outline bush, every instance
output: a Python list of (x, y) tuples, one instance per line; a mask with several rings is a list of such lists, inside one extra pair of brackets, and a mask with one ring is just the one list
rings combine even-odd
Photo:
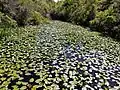
[(96, 14), (94, 19), (90, 21), (90, 26), (91, 28), (101, 32), (106, 33), (113, 37), (118, 38), (120, 38), (119, 32), (120, 30), (119, 30), (120, 28), (119, 27), (120, 23), (119, 25), (120, 19), (120, 6), (119, 8), (120, 4), (120, 1), (116, 0), (108, 0), (110, 1), (106, 0), (102, 0), (96, 3), (96, 12), (95, 12)]
[(40, 14), (40, 13), (36, 11), (32, 11), (31, 13), (31, 17), (28, 19), (28, 23), (34, 25), (38, 25), (43, 22), (47, 22), (47, 19)]
[(52, 15), (53, 17), (53, 19), (59, 19), (65, 21), (72, 22), (72, 23), (84, 26), (88, 26), (92, 29), (90, 30), (95, 30), (99, 31), (116, 38), (120, 38), (119, 32), (120, 30), (119, 25), (120, 27), (120, 1), (118, 0), (66, 0), (64, 1), (59, 3), (57, 8), (54, 11)]
[(16, 27), (17, 25), (16, 21), (12, 19), (12, 18), (7, 15), (4, 15), (4, 14), (0, 12), (0, 27), (4, 27), (2, 28), (7, 27)]
[(19, 26), (27, 25), (26, 24), (26, 23), (29, 13), (27, 8), (23, 6), (20, 5), (18, 1), (19, 0), (7, 0), (4, 2), (1, 1), (2, 6), (1, 4), (2, 7), (1, 12), (5, 14), (3, 15), (5, 15), (9, 16), (16, 21)]
[(28, 9), (24, 7), (20, 6), (18, 7), (17, 8), (16, 15), (14, 16), (16, 21), (17, 21), (18, 25), (20, 26), (24, 26), (28, 24), (28, 22), (27, 21), (30, 16), (30, 13)]
[(100, 31), (104, 29), (104, 31), (108, 29), (109, 28), (110, 29), (114, 24), (117, 20), (117, 16), (116, 18), (115, 14), (113, 14), (114, 12), (115, 11), (111, 8), (108, 9), (103, 11), (97, 12), (95, 18), (94, 19), (90, 21), (91, 27), (99, 28), (96, 30)]
[(59, 8), (56, 9), (58, 10), (54, 11), (60, 15), (57, 16), (61, 16), (65, 17), (66, 20), (64, 21), (68, 21), (76, 24), (87, 25), (88, 25), (88, 22), (92, 19), (94, 18), (94, 0), (85, 0), (87, 1), (83, 0), (65, 0)]
[[(46, 18), (44, 18), (46, 14), (46, 13), (50, 12), (52, 5), (53, 1), (52, 3), (52, 0), (51, 1), (45, 0), (9, 0), (3, 1), (5, 0), (1, 1), (0, 2), (0, 11), (6, 15), (11, 17), (11, 19), (14, 19), (16, 21), (19, 26), (23, 26), (28, 25), (32, 23), (33, 24), (38, 24), (43, 22), (46, 21)], [(31, 21), (33, 22), (30, 22)]]

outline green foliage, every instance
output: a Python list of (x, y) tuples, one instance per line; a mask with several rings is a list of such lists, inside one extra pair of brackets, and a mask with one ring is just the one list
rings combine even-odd
[(12, 19), (12, 18), (7, 15), (4, 15), (4, 14), (0, 12), (0, 27), (4, 27), (2, 28), (7, 27), (16, 27), (17, 25), (16, 21)]
[(4, 39), (11, 35), (11, 29), (7, 28), (6, 29), (4, 25), (4, 29), (3, 27), (1, 28), (0, 29), (0, 39)]
[(91, 20), (94, 16), (94, 11), (93, 13), (94, 9), (94, 2), (96, 1), (92, 0), (65, 0), (59, 8), (57, 8), (57, 13), (59, 13), (59, 14), (64, 16), (66, 18), (66, 22), (67, 21), (77, 24), (88, 25), (89, 20)]
[[(28, 25), (32, 23), (33, 24), (39, 24), (47, 20), (45, 17), (47, 15), (45, 14), (51, 11), (51, 9), (54, 5), (52, 1), (44, 0), (33, 0), (35, 1), (31, 0), (14, 0), (16, 1), (12, 0), (8, 0), (4, 1), (0, 1), (0, 9), (1, 7), (0, 11), (4, 14), (5, 17), (3, 18), (7, 19), (5, 18), (10, 19), (11, 17), (11, 22), (13, 18), (17, 23), (19, 26), (23, 26)], [(9, 16), (10, 18), (7, 17)]]
[(119, 11), (120, 7), (119, 8), (120, 4), (120, 1), (116, 0), (108, 0), (110, 1), (106, 0), (98, 0), (100, 1), (96, 1), (96, 10), (95, 14), (96, 12), (95, 18), (91, 21), (90, 22), (90, 27), (93, 29), (100, 31), (104, 33), (107, 33), (111, 36), (116, 38), (120, 38), (119, 31), (120, 31), (118, 25), (119, 27), (120, 17), (119, 19), (120, 15)]
[(31, 16), (28, 20), (28, 22), (34, 25), (38, 25), (43, 22), (47, 22), (47, 19), (40, 14), (40, 13), (36, 11), (32, 11), (31, 14)]
[[(106, 60), (105, 62), (101, 63), (103, 68), (104, 65), (106, 67), (109, 63), (109, 66), (113, 66), (113, 68), (120, 64), (118, 64), (120, 56), (120, 43), (108, 37), (103, 37), (97, 32), (90, 32), (79, 26), (74, 25), (63, 22), (58, 21), (54, 21), (48, 24), (41, 24), (38, 26), (21, 27), (14, 29), (9, 29), (12, 33), (10, 36), (5, 39), (0, 39), (2, 42), (0, 49), (0, 77), (1, 75), (0, 81), (3, 83), (0, 83), (0, 88), (1, 90), (8, 89), (19, 90), (17, 89), (25, 90), (26, 88), (32, 90), (41, 89), (41, 88), (46, 90), (48, 89), (55, 90), (60, 88), (61, 89), (67, 89), (71, 88), (71, 90), (75, 87), (77, 86), (84, 87), (83, 85), (84, 81), (87, 85), (89, 82), (85, 80), (87, 79), (91, 79), (89, 81), (94, 81), (91, 78), (91, 73), (87, 73), (90, 77), (84, 77), (87, 70), (85, 70), (85, 66), (88, 65), (89, 60), (94, 60), (96, 65), (97, 61), (102, 60)], [(70, 50), (75, 50), (76, 45), (81, 42), (82, 45), (80, 49), (77, 53), (83, 57), (86, 54), (90, 51), (93, 50), (92, 55), (90, 58), (87, 54), (88, 60), (86, 62), (87, 58), (85, 60), (84, 62), (76, 62), (78, 61), (73, 59), (71, 60), (67, 59), (63, 56), (62, 56), (58, 59), (61, 54), (60, 50), (64, 51), (62, 50), (69, 44), (71, 45)], [(106, 72), (100, 73), (98, 71), (100, 79), (102, 75), (102, 79), (107, 81), (106, 76)], [(95, 49), (95, 52), (101, 51), (105, 52), (100, 56), (95, 53), (95, 58), (93, 54), (94, 51)], [(113, 74), (115, 78), (119, 75), (119, 71), (118, 73), (116, 68), (116, 72), (113, 72)], [(99, 82), (101, 87), (104, 82)], [(84, 72), (82, 73), (78, 71), (80, 69)], [(108, 85), (107, 89), (112, 89)], [(58, 68), (57, 69), (56, 64), (59, 64)], [(36, 39), (36, 35), (38, 35), (37, 38), (37, 42)], [(58, 83), (61, 83), (62, 81), (62, 86)], [(69, 79), (73, 79), (70, 82)], [(51, 65), (52, 62), (52, 67)]]
[(41, 13), (41, 15), (45, 16), (46, 13), (50, 12), (53, 6), (54, 6), (54, 2), (53, 2), (50, 0), (33, 0), (35, 1), (31, 0), (19, 0), (19, 1), (21, 5), (26, 7), (26, 8), (30, 10), (28, 11), (36, 11), (40, 13)]
[[(58, 16), (56, 17), (61, 17), (56, 19), (59, 19), (70, 22), (84, 26), (89, 26), (92, 30), (96, 30), (101, 32), (106, 33), (111, 36), (113, 37), (120, 38), (119, 32), (120, 30), (119, 31), (120, 15), (120, 1), (118, 0), (66, 0), (64, 1), (58, 5), (57, 9), (56, 9), (54, 14)], [(64, 19), (61, 19), (62, 18)]]
[[(0, 42), (3, 42), (1, 43), (0, 44), (0, 62), (1, 60), (0, 67), (0, 74), (1, 76), (0, 81), (3, 80), (3, 83), (0, 84), (0, 89), (5, 90), (6, 86), (7, 86), (11, 83), (9, 82), (14, 83), (10, 81), (13, 80), (13, 81), (19, 77), (20, 70), (18, 73), (18, 71), (22, 66), (20, 65), (23, 65), (23, 68), (25, 64), (23, 63), (25, 58), (27, 59), (28, 55), (34, 51), (35, 50), (34, 45), (35, 47), (35, 36), (37, 29), (36, 31), (36, 27), (32, 26), (34, 27), (27, 27), (21, 28), (23, 27), (11, 28), (5, 28), (7, 29), (0, 28), (0, 32), (4, 30), (7, 33), (5, 34), (9, 34), (9, 36), (6, 35), (1, 38), (0, 38)], [(22, 86), (24, 86), (26, 82), (22, 82), (18, 80), (17, 79), (16, 85), (10, 86), (13, 87), (13, 90), (18, 90), (19, 83), (20, 84), (22, 84), (21, 90), (23, 90), (26, 88)], [(12, 63), (15, 59), (16, 64), (14, 63), (15, 64), (11, 63), (7, 63), (9, 62), (9, 59)], [(3, 48), (7, 50), (4, 50), (8, 52), (2, 52)], [(24, 52), (28, 52), (26, 54), (26, 56)], [(7, 77), (5, 76), (4, 78), (4, 75), (7, 75)], [(11, 78), (6, 78), (9, 77)], [(22, 78), (21, 76), (20, 79)], [(1, 37), (1, 34), (0, 36)]]
[[(114, 13), (113, 15), (114, 11), (112, 8), (109, 8), (109, 9), (102, 11), (97, 12), (95, 18), (94, 19), (90, 21), (90, 23), (93, 27), (95, 24), (96, 28), (99, 27), (100, 29), (98, 30), (102, 30), (105, 29), (105, 27), (103, 26), (110, 25), (111, 25), (117, 21), (117, 17), (115, 15)], [(102, 29), (102, 28), (103, 28), (104, 29)]]

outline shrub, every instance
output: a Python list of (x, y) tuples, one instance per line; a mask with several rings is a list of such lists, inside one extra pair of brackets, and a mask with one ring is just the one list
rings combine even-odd
[(17, 24), (21, 26), (26, 24), (27, 19), (29, 14), (28, 11), (28, 9), (26, 7), (22, 6), (18, 3), (18, 0), (6, 0), (6, 1), (1, 3), (2, 5), (1, 4), (2, 8), (1, 12), (5, 14), (4, 15), (10, 16), (12, 19), (16, 20)]
[(110, 1), (106, 0), (100, 0), (100, 1), (96, 3), (96, 12), (95, 12), (96, 14), (94, 19), (90, 21), (90, 26), (91, 28), (101, 32), (106, 33), (113, 37), (120, 38), (119, 31), (120, 31), (119, 28), (120, 30), (119, 25), (120, 19), (120, 15), (119, 10), (120, 12), (120, 6), (119, 8), (120, 4), (120, 1), (116, 0), (108, 0)]
[(31, 13), (31, 17), (28, 19), (28, 23), (33, 25), (37, 25), (43, 22), (47, 22), (47, 19), (40, 14), (40, 13), (36, 11), (32, 11)]
[(108, 28), (111, 28), (115, 22), (116, 22), (117, 18), (115, 15), (114, 13), (113, 15), (114, 11), (112, 8), (110, 8), (108, 9), (103, 11), (97, 12), (95, 18), (94, 19), (90, 21), (91, 26), (97, 28), (98, 26), (98, 29), (96, 30), (100, 31), (104, 29), (104, 30)]
[(11, 19), (14, 19), (17, 23), (19, 26), (23, 26), (28, 25), (32, 23), (33, 24), (38, 24), (42, 22), (43, 20), (43, 22), (46, 21), (46, 18), (44, 18), (46, 14), (46, 13), (50, 12), (52, 5), (52, 1), (44, 0), (5, 0), (7, 1), (2, 0), (4, 1), (0, 1), (0, 11), (6, 15), (11, 17)]
[(96, 30), (104, 33), (113, 37), (120, 38), (119, 32), (120, 30), (119, 25), (120, 27), (120, 1), (118, 0), (66, 0), (64, 1), (59, 3), (57, 8), (54, 11), (52, 15), (54, 18), (52, 19), (59, 19), (65, 21), (72, 22), (72, 23), (84, 26), (88, 26), (92, 29), (90, 30)]
[(66, 19), (66, 21), (72, 22), (72, 23), (84, 25), (88, 25), (88, 23), (92, 18), (93, 20), (94, 14), (94, 2), (96, 1), (92, 0), (65, 0), (59, 8), (57, 8), (57, 14), (58, 12), (60, 16), (64, 16)]
[(27, 21), (30, 15), (29, 16), (30, 13), (28, 9), (24, 7), (20, 6), (18, 7), (17, 8), (16, 15), (14, 16), (16, 21), (17, 21), (17, 22), (19, 26), (23, 26), (28, 24)]
[(16, 27), (17, 25), (16, 21), (12, 19), (12, 18), (7, 15), (4, 15), (4, 14), (0, 12), (0, 27)]

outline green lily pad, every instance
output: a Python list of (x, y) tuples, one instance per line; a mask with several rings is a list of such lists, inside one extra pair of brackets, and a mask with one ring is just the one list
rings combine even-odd
[(23, 86), (19, 89), (22, 90), (24, 90), (28, 87), (24, 86)]
[(34, 82), (34, 78), (32, 78), (28, 81), (30, 82)]

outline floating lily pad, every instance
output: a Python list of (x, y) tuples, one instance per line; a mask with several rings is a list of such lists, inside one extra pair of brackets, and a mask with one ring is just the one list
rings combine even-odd
[(32, 78), (28, 81), (30, 82), (34, 82), (34, 78)]

